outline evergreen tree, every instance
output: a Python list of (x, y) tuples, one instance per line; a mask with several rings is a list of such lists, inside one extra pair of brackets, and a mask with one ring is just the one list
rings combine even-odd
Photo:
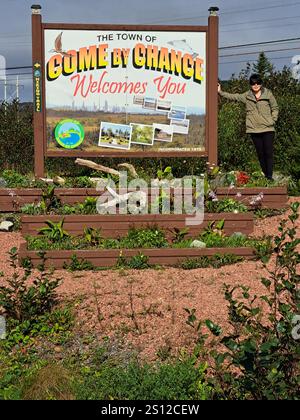
[(257, 63), (253, 65), (253, 72), (259, 74), (262, 78), (263, 80), (269, 77), (274, 71), (274, 66), (269, 60), (264, 52), (260, 52), (258, 60)]

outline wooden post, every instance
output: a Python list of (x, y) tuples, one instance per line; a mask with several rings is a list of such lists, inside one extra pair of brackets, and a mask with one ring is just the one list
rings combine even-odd
[(212, 164), (218, 165), (218, 91), (217, 87), (218, 83), (218, 49), (219, 41), (218, 43), (219, 29), (219, 18), (217, 14), (219, 9), (216, 7), (212, 7), (209, 9), (210, 15), (208, 21), (208, 87), (208, 128), (207, 126), (208, 134), (208, 161)]
[(34, 136), (34, 172), (36, 177), (44, 177), (44, 113), (45, 111), (44, 106), (43, 75), (44, 71), (43, 66), (43, 53), (42, 30), (41, 5), (31, 5), (32, 13), (32, 54), (33, 76), (33, 107), (34, 105), (33, 114)]

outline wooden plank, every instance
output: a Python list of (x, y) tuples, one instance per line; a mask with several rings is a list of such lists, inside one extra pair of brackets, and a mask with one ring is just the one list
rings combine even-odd
[[(68, 215), (64, 216), (58, 215), (39, 215), (35, 216), (23, 215), (21, 218), (22, 222), (27, 223), (31, 223), (42, 222), (49, 219), (54, 221), (58, 221), (64, 218), (65, 222), (73, 222), (77, 223), (88, 222), (100, 222), (115, 223), (120, 221), (132, 223), (141, 222), (151, 222), (155, 223), (155, 221), (168, 222), (168, 221), (185, 222), (186, 217), (191, 217), (187, 215), (173, 215), (175, 214), (167, 215), (156, 214), (134, 215), (101, 215), (98, 214), (94, 215)], [(254, 219), (252, 213), (206, 213), (204, 216), (206, 221), (222, 220), (231, 221), (250, 221)]]
[[(137, 228), (156, 226), (166, 230), (171, 230), (175, 227), (179, 229), (186, 229), (186, 215), (115, 215), (111, 216), (93, 215), (70, 215), (64, 217), (64, 228), (71, 234), (81, 234), (86, 226), (100, 229), (104, 237), (110, 237), (114, 238), (125, 235), (132, 226)], [(221, 214), (205, 214), (204, 220), (202, 224), (195, 226), (189, 226), (189, 236), (197, 236), (207, 226), (210, 221), (219, 220), (225, 220), (224, 232), (228, 234), (237, 231), (248, 233), (252, 232), (254, 228), (254, 222), (252, 213), (238, 214), (223, 213)], [(50, 220), (56, 223), (63, 218), (60, 216), (22, 216), (21, 220), (22, 224), (22, 235), (36, 235), (39, 229), (45, 226), (45, 221)]]
[(216, 191), (217, 195), (235, 195), (239, 192), (245, 195), (256, 195), (260, 193), (261, 192), (265, 194), (263, 195), (279, 195), (284, 194), (282, 195), (287, 195), (287, 188), (286, 186), (282, 186), (280, 187), (261, 187), (263, 188), (255, 187), (251, 188), (245, 187), (246, 188), (241, 187), (232, 189), (228, 187), (218, 187)]
[(210, 15), (208, 21), (208, 33), (207, 35), (208, 39), (207, 46), (208, 50), (207, 55), (207, 93), (208, 97), (207, 106), (207, 124), (206, 131), (208, 150), (208, 161), (212, 164), (218, 165), (218, 89), (218, 56), (219, 34), (219, 17)]
[[(228, 190), (228, 188), (219, 188), (217, 192), (220, 198), (233, 198), (241, 201), (245, 200), (247, 205), (249, 199), (253, 197), (262, 191), (264, 194), (264, 198), (262, 204), (262, 208), (274, 208), (283, 209), (288, 203), (287, 187), (275, 187), (273, 188), (248, 188), (240, 188), (232, 190)], [(0, 211), (19, 211), (20, 207), (26, 204), (35, 203), (39, 202), (42, 197), (42, 189), (27, 188), (21, 189), (23, 188), (14, 189), (7, 188), (5, 189), (0, 189)], [(61, 199), (63, 203), (72, 205), (79, 202), (83, 202), (88, 197), (94, 197), (96, 198), (104, 192), (102, 191), (97, 192), (95, 188), (56, 188), (56, 195)], [(242, 196), (240, 199), (236, 197), (236, 192), (241, 192)], [(170, 189), (170, 197), (172, 197), (174, 193), (174, 189)], [(151, 196), (148, 196), (148, 203), (151, 204)], [(13, 197), (9, 195), (13, 193)], [(104, 216), (109, 218), (109, 215)]]
[(54, 29), (93, 30), (108, 30), (113, 31), (117, 30), (122, 31), (172, 31), (205, 32), (208, 30), (208, 26), (190, 25), (192, 26), (182, 25), (149, 25), (119, 24), (91, 24), (83, 23), (85, 24), (71, 23), (49, 23), (45, 22), (43, 25), (43, 29)]
[[(186, 258), (198, 258), (202, 256), (212, 256), (216, 254), (231, 254), (245, 257), (246, 258), (253, 258), (253, 248), (246, 247), (244, 248), (216, 248), (196, 249), (192, 248), (174, 249), (170, 248), (150, 249), (126, 249), (122, 250), (122, 254), (125, 258), (129, 258), (140, 253), (149, 257), (149, 263), (154, 264), (173, 265)], [(104, 250), (99, 249), (95, 250), (49, 251), (45, 254), (46, 266), (53, 266), (57, 268), (62, 268), (65, 262), (70, 263), (72, 255), (76, 254), (79, 259), (82, 258), (89, 261), (97, 266), (109, 267), (115, 265), (121, 251), (120, 249), (114, 250), (108, 249)], [(38, 265), (41, 261), (40, 257), (37, 255), (38, 251), (26, 251), (26, 243), (21, 243), (19, 250), (19, 264), (23, 258), (31, 258), (32, 262), (34, 266)]]
[[(41, 112), (36, 112), (35, 107), (34, 108), (33, 118), (34, 140), (34, 168), (36, 177), (44, 177), (44, 142), (45, 124), (44, 126), (45, 118), (45, 107), (44, 72), (44, 60), (43, 51), (44, 47), (41, 14), (32, 13), (32, 67), (34, 72), (34, 66), (36, 63), (40, 65), (41, 77), (42, 77), (41, 90)], [(36, 88), (33, 85), (33, 90)], [(33, 92), (33, 99), (35, 96)]]

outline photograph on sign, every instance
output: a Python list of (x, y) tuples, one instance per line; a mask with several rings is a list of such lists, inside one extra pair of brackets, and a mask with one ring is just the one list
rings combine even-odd
[(148, 145), (153, 145), (154, 137), (153, 139), (154, 129), (153, 125), (151, 125), (135, 124), (131, 123), (132, 129), (131, 144)]
[(105, 122), (101, 122), (100, 129), (100, 134), (98, 146), (129, 150), (130, 148), (132, 128), (130, 125), (118, 124)]
[(174, 106), (172, 106), (172, 108), (168, 115), (168, 118), (172, 120), (173, 119), (177, 119), (182, 120), (186, 119), (186, 107)]
[(154, 141), (171, 142), (172, 142), (173, 136), (173, 126), (164, 124), (154, 124)]
[(182, 134), (183, 134), (187, 135), (189, 132), (190, 120), (187, 119), (183, 120), (178, 120), (174, 119), (176, 120), (171, 120), (171, 125), (173, 128), (173, 133)]
[(158, 100), (156, 105), (157, 107), (157, 111), (168, 112), (166, 113), (170, 112), (172, 104), (171, 101), (168, 101)]
[[(45, 92), (47, 151), (53, 153), (65, 152), (66, 148), (100, 154), (104, 148), (111, 148), (131, 152), (153, 151), (155, 153), (173, 151), (196, 151), (203, 152), (205, 148), (206, 88), (206, 32), (160, 31), (60, 29), (44, 29), (45, 79)], [(65, 137), (59, 140), (55, 134), (64, 120), (73, 120), (79, 123), (84, 131), (84, 139), (77, 143)], [(58, 51), (55, 47), (59, 42), (62, 48)]]

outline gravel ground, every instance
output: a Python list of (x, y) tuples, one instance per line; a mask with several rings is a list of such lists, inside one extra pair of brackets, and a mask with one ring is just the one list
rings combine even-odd
[[(224, 283), (231, 285), (243, 284), (250, 287), (252, 292), (259, 295), (266, 292), (259, 279), (266, 274), (260, 262), (252, 261), (247, 261), (218, 269), (199, 269), (188, 271), (172, 268), (156, 270), (137, 271), (133, 270), (112, 270), (100, 272), (84, 272), (70, 273), (66, 271), (57, 271), (56, 276), (64, 278), (59, 290), (62, 299), (75, 300), (77, 329), (79, 333), (95, 335), (99, 338), (118, 336), (125, 340), (126, 345), (132, 344), (140, 353), (141, 357), (151, 360), (155, 360), (157, 352), (174, 352), (183, 347), (190, 347), (194, 338), (190, 327), (186, 325), (187, 314), (184, 308), (196, 308), (196, 314), (199, 319), (210, 319), (226, 328), (227, 309), (222, 290)], [(12, 246), (18, 247), (22, 239), (20, 233), (4, 233), (0, 232), (0, 270), (8, 274), (11, 270), (7, 258), (7, 253)], [(255, 236), (260, 236), (264, 234), (273, 235), (277, 233), (278, 223), (286, 215), (255, 221)], [(289, 202), (300, 201), (300, 198), (291, 198)], [(0, 277), (0, 283), (5, 283), (5, 277)]]

